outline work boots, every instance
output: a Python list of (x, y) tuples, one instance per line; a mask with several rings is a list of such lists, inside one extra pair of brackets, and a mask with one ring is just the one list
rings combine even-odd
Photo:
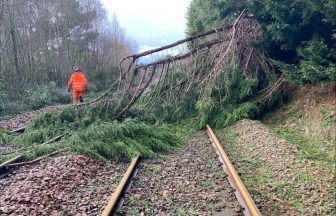
[(83, 97), (81, 96), (79, 96), (79, 99), (80, 103), (84, 103)]

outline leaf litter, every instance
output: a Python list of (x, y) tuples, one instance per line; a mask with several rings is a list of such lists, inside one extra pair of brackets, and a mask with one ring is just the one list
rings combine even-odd
[(4, 179), (0, 179), (0, 215), (96, 215), (100, 215), (120, 180), (119, 176), (123, 175), (128, 165), (122, 163), (118, 164), (113, 162), (108, 166), (95, 160), (79, 155), (76, 156), (61, 156), (49, 161), (43, 161), (35, 165), (21, 167), (12, 174)]

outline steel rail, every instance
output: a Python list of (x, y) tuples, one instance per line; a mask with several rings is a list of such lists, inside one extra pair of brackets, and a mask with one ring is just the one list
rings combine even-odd
[(18, 128), (10, 132), (15, 133), (21, 133), (25, 131), (26, 127), (20, 127), (22, 128)]
[[(39, 147), (53, 143), (60, 140), (62, 138), (67, 134), (63, 134), (61, 135), (60, 135), (49, 140), (41, 144), (39, 144), (35, 146), (32, 147), (35, 147), (39, 146)], [(0, 156), (5, 155), (6, 155), (22, 151), (31, 149), (31, 147), (24, 147), (22, 148), (21, 148), (14, 150), (2, 153), (0, 153)]]
[(210, 138), (213, 142), (214, 146), (216, 149), (223, 163), (224, 170), (228, 176), (228, 179), (231, 185), (235, 190), (235, 194), (240, 204), (243, 208), (243, 211), (245, 215), (257, 216), (261, 216), (261, 214), (251, 197), (249, 193), (238, 175), (232, 164), (224, 150), (215, 134), (209, 125), (207, 125), (207, 131)]
[(109, 216), (114, 214), (117, 209), (121, 199), (124, 193), (126, 192), (128, 184), (132, 178), (133, 174), (134, 174), (138, 163), (140, 159), (140, 156), (136, 156), (132, 161), (123, 177), (120, 182), (115, 191), (112, 195), (107, 205), (102, 213), (102, 216)]
[(6, 161), (1, 164), (0, 165), (0, 170), (3, 168), (7, 167), (6, 166), (19, 160), (22, 158), (22, 155), (18, 155), (20, 156), (17, 156), (13, 158), (9, 159), (11, 160)]
[(18, 156), (13, 158), (0, 164), (0, 179), (5, 177), (6, 176), (11, 172), (10, 169), (7, 168), (7, 165), (14, 163), (22, 159), (22, 155), (20, 155)]
[[(0, 164), (0, 179), (4, 177), (9, 173), (10, 173), (12, 169), (9, 168), (13, 167), (28, 164), (30, 164), (38, 161), (44, 159), (44, 157), (36, 158), (40, 160), (34, 160), (30, 162), (29, 161), (27, 162), (17, 163), (15, 162), (22, 161), (23, 157), (23, 154), (21, 154), (8, 160)], [(62, 134), (47, 141), (41, 144), (40, 144), (36, 146), (41, 146), (51, 144), (59, 140), (65, 136), (67, 134)], [(31, 148), (22, 148), (9, 152), (7, 152), (0, 154), (1, 156), (3, 155), (15, 153), (21, 151), (28, 150)], [(64, 151), (64, 148), (63, 150), (55, 153), (55, 152), (52, 153), (47, 156), (51, 156), (57, 153)]]

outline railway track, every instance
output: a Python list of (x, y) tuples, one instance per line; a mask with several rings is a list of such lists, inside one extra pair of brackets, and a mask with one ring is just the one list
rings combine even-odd
[[(208, 125), (206, 132), (209, 138), (214, 149), (218, 156), (218, 160), (221, 162), (227, 179), (232, 189), (230, 190), (235, 196), (238, 201), (241, 208), (241, 212), (245, 215), (260, 215), (260, 213), (252, 199), (247, 190), (243, 184), (229, 159), (212, 129)], [(127, 192), (131, 187), (133, 180), (137, 173), (139, 168), (140, 157), (135, 157), (132, 161), (127, 170), (109, 201), (102, 214), (103, 216), (121, 214), (117, 211), (121, 209), (124, 202), (127, 197)], [(0, 165), (0, 178), (5, 176), (9, 174), (16, 165), (20, 165), (28, 162), (22, 162), (22, 155), (18, 155), (5, 162)], [(50, 143), (56, 142), (66, 135), (62, 134), (44, 143), (40, 144), (41, 145), (52, 144)], [(165, 215), (170, 211), (166, 207), (162, 206), (160, 211), (161, 215)], [(165, 191), (162, 199), (167, 198), (169, 192)], [(26, 148), (22, 148), (15, 151), (21, 151), (26, 150)], [(197, 158), (197, 152), (193, 156)], [(208, 141), (206, 145), (211, 145)], [(230, 213), (227, 215), (236, 215), (231, 213)], [(44, 158), (38, 158), (37, 161), (42, 159)], [(62, 148), (60, 151), (64, 151)], [(54, 153), (57, 154), (58, 152)]]
[[(241, 212), (245, 215), (250, 215), (254, 216), (261, 215), (258, 209), (255, 204), (234, 168), (215, 134), (211, 128), (207, 125), (207, 135), (208, 135), (212, 145), (217, 153), (219, 161), (221, 162), (227, 179), (229, 182), (232, 189), (231, 192), (235, 194), (235, 196), (238, 201), (241, 208)], [(110, 199), (101, 216), (116, 215), (122, 215), (123, 213), (118, 212), (128, 195), (127, 192), (130, 188), (134, 177), (138, 171), (139, 157), (136, 157), (131, 163), (128, 169), (124, 175), (117, 188)], [(160, 212), (161, 215), (166, 215), (168, 211), (162, 205)], [(167, 198), (168, 192), (163, 190), (163, 195), (162, 199)], [(149, 185), (143, 185), (147, 191), (146, 187), (152, 187)], [(235, 215), (231, 213), (227, 213), (227, 215)], [(194, 156), (197, 157), (197, 155)]]

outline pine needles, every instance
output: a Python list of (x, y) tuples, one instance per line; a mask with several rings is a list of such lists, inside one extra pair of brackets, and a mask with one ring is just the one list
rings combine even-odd
[[(130, 159), (136, 155), (140, 155), (146, 158), (154, 158), (158, 152), (170, 152), (176, 150), (184, 140), (185, 134), (182, 130), (167, 124), (154, 125), (135, 119), (127, 119), (121, 123), (108, 121), (107, 119), (97, 118), (94, 113), (95, 109), (91, 110), (77, 110), (66, 109), (59, 112), (49, 113), (35, 120), (32, 124), (28, 126), (26, 132), (20, 135), (11, 135), (4, 133), (0, 133), (1, 144), (13, 144), (19, 146), (25, 146), (27, 149), (9, 154), (0, 156), (0, 163), (15, 156), (22, 154), (25, 160), (31, 160), (43, 155), (45, 155), (57, 150), (69, 147), (73, 153), (85, 155), (102, 161), (107, 163), (110, 160), (121, 160)], [(45, 145), (39, 145), (62, 133), (68, 134), (59, 142)]]

